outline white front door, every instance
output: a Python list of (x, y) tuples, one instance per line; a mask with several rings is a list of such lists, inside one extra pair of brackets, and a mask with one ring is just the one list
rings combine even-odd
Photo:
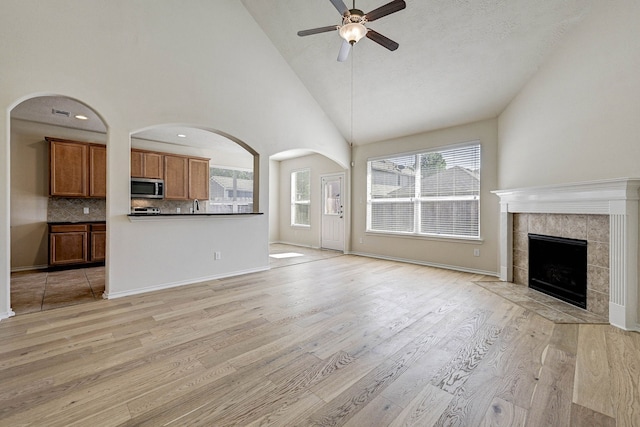
[(344, 183), (344, 174), (336, 175), (322, 177), (322, 220), (321, 247), (323, 248), (344, 251), (344, 207), (343, 203)]

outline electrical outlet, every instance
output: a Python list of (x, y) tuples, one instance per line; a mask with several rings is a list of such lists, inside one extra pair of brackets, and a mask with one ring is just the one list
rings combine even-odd
[(181, 213), (181, 208), (179, 207), (177, 207), (176, 210), (177, 213)]
[(214, 253), (214, 259), (216, 260), (220, 260), (221, 258), (221, 252), (217, 251), (215, 252)]
[(480, 255), (480, 249), (476, 249), (478, 248), (474, 249), (473, 254), (475, 257), (479, 257)]
[(85, 214), (89, 214), (89, 207), (84, 207), (83, 209), (83, 213)]
[(364, 243), (364, 239), (362, 237), (359, 239), (359, 243), (362, 244)]

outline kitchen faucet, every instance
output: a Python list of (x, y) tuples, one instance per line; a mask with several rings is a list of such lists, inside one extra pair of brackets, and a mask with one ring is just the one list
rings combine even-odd
[(194, 199), (193, 202), (192, 213), (196, 213), (196, 211), (199, 211), (199, 203), (198, 199)]

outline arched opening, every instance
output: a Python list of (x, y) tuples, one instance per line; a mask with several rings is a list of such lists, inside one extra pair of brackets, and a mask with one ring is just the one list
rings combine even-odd
[(10, 111), (10, 182), (11, 271), (10, 292), (12, 309), (17, 315), (99, 300), (105, 290), (106, 230), (106, 158), (107, 126), (98, 113), (86, 104), (70, 97), (55, 95), (32, 96), (18, 104)]
[[(259, 154), (245, 143), (222, 132), (189, 125), (173, 124), (166, 124), (151, 127), (135, 132), (131, 136), (131, 177), (132, 181), (131, 206), (132, 212), (178, 214), (219, 213), (229, 214), (258, 212), (259, 168)], [(150, 194), (146, 189), (155, 183), (160, 183), (163, 189), (161, 194)]]
[(270, 202), (269, 219), (270, 263), (272, 267), (306, 261), (341, 254), (348, 250), (349, 216), (349, 175), (343, 166), (322, 154), (307, 150), (290, 150), (270, 156), (269, 198)]

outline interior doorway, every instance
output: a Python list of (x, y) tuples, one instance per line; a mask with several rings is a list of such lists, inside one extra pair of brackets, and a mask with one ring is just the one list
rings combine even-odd
[(106, 248), (106, 213), (107, 125), (99, 114), (89, 106), (75, 99), (60, 95), (47, 95), (28, 98), (12, 107), (10, 115), (10, 260), (11, 276), (9, 285), (10, 305), (16, 315), (101, 299), (106, 286), (105, 276)]
[(321, 177), (322, 189), (322, 194), (321, 247), (325, 249), (330, 249), (340, 251), (344, 251), (345, 230), (344, 209), (344, 174), (334, 174), (332, 175), (326, 175)]

